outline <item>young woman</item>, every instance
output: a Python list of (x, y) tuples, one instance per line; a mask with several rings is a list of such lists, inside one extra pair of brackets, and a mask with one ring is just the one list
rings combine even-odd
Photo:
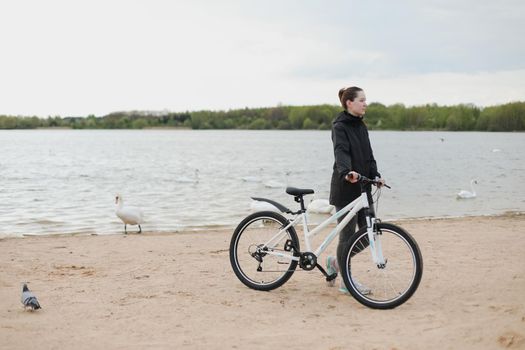
[[(331, 181), (330, 198), (330, 204), (334, 205), (337, 212), (361, 195), (361, 188), (357, 181), (357, 173), (373, 179), (381, 177), (377, 168), (369, 138), (368, 130), (363, 120), (367, 106), (365, 93), (360, 87), (350, 87), (339, 90), (339, 98), (343, 109), (332, 123), (332, 139), (335, 159)], [(366, 227), (366, 221), (363, 211), (360, 211), (340, 233), (337, 251), (337, 259), (332, 256), (327, 257), (327, 272), (331, 274), (339, 271), (343, 252), (350, 238), (356, 231), (356, 224), (360, 227)], [(366, 286), (359, 286), (358, 282), (354, 280), (363, 293), (371, 293)], [(372, 203), (371, 189), (369, 185), (366, 190), (370, 203)], [(347, 292), (343, 282), (340, 289), (343, 292)], [(370, 207), (370, 213), (374, 216), (374, 208)], [(333, 286), (334, 281), (328, 284)]]

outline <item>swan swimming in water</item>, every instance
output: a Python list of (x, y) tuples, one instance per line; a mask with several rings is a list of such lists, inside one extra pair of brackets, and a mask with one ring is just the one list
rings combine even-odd
[(278, 208), (271, 204), (267, 202), (255, 200), (253, 200), (250, 204), (250, 209), (252, 212), (267, 211), (271, 211), (279, 213), (281, 212)]
[(125, 234), (127, 234), (127, 224), (134, 225), (138, 225), (139, 229), (138, 233), (141, 233), (141, 223), (143, 223), (143, 216), (142, 212), (139, 208), (133, 207), (123, 207), (123, 199), (121, 195), (117, 194), (115, 199), (117, 205), (116, 214), (122, 221), (125, 225)]
[(182, 176), (175, 179), (175, 181), (179, 183), (198, 184), (199, 182), (199, 169), (195, 169), (193, 178), (188, 177), (186, 176)]
[(265, 187), (270, 188), (285, 188), (286, 186), (285, 184), (275, 180), (269, 180), (264, 183)]
[(457, 195), (457, 199), (469, 199), (474, 198), (476, 197), (476, 193), (474, 189), (473, 184), (477, 184), (477, 180), (473, 179), (470, 182), (471, 192), (470, 192), (466, 190), (461, 190)]
[(243, 180), (241, 181), (248, 182), (261, 182), (261, 178), (256, 176), (245, 176), (241, 178)]
[(307, 210), (312, 213), (327, 214), (328, 214), (332, 213), (335, 209), (336, 208), (332, 205), (328, 203), (330, 202), (326, 199), (313, 199), (308, 205)]

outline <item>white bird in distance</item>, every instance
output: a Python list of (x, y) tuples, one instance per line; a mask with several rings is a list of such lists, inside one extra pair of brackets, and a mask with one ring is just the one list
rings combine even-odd
[(462, 190), (458, 193), (457, 194), (457, 199), (471, 199), (476, 197), (477, 196), (473, 185), (476, 184), (477, 184), (477, 180), (473, 179), (470, 182), (471, 191), (470, 192), (466, 190)]

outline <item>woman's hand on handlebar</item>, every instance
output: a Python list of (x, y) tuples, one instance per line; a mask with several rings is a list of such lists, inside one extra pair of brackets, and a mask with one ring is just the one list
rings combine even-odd
[(345, 177), (345, 180), (350, 182), (351, 183), (357, 183), (361, 177), (362, 176), (358, 173), (354, 171), (350, 171)]
[(350, 171), (345, 177), (346, 181), (348, 181), (352, 183), (356, 183), (360, 181), (366, 183), (371, 183), (375, 185), (379, 188), (383, 187), (384, 186), (388, 188), (390, 188), (390, 186), (386, 185), (385, 180), (381, 178), (377, 178), (374, 180), (368, 179), (370, 178), (365, 177), (354, 171)]

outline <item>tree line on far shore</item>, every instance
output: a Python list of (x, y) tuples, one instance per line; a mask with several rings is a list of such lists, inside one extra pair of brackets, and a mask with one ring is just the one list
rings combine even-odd
[[(45, 118), (0, 115), (0, 129), (70, 128), (75, 129), (131, 129), (164, 128), (215, 129), (279, 129), (286, 130), (315, 129), (326, 130), (331, 128), (332, 121), (341, 110), (341, 106), (329, 105), (315, 105), (311, 106), (282, 106), (263, 108), (248, 108), (223, 111), (165, 112), (130, 111), (116, 112), (100, 117), (90, 115), (83, 117), (63, 117), (57, 116)], [(514, 102), (505, 104), (482, 108), (469, 104), (463, 104), (451, 106), (439, 106), (435, 104), (407, 107), (402, 104), (386, 106), (380, 103), (371, 103), (368, 107), (365, 120), (370, 130), (435, 130), (458, 131), (525, 131), (525, 102)]]

